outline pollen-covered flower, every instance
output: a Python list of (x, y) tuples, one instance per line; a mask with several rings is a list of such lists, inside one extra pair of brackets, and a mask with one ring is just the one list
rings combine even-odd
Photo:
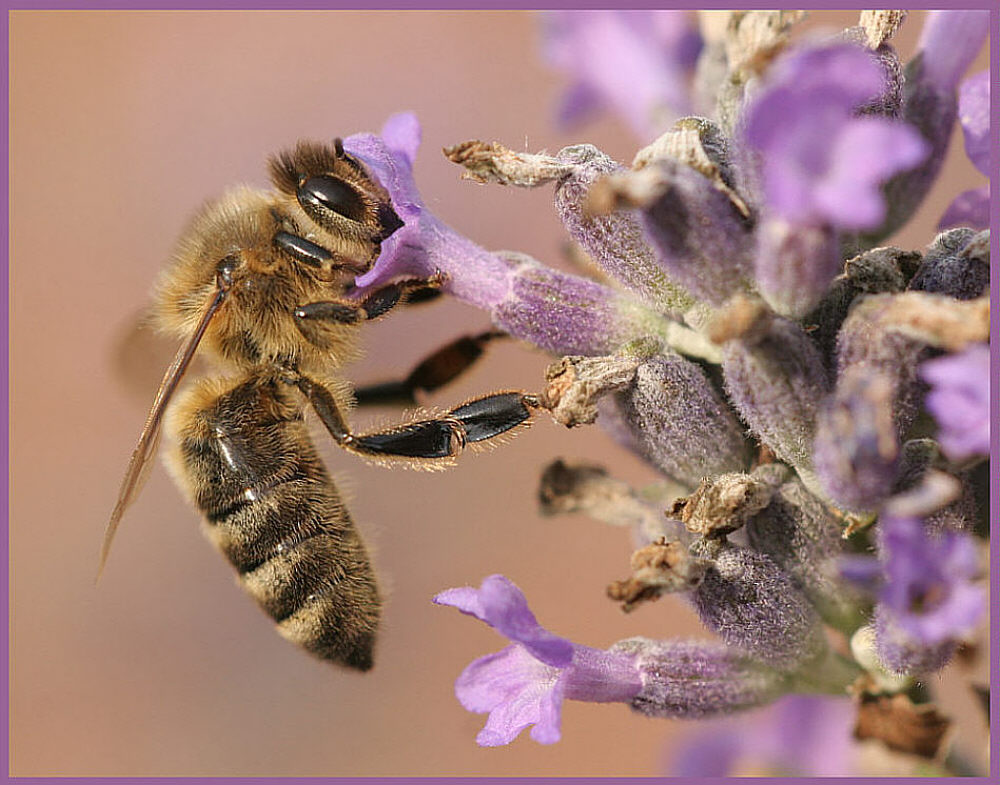
[(657, 10), (628, 11), (616, 10), (567, 11), (547, 12), (543, 21), (544, 52), (551, 65), (569, 73), (574, 80), (559, 109), (558, 120), (563, 125), (575, 124), (602, 109), (609, 109), (622, 117), (640, 138), (650, 139), (662, 133), (673, 119), (690, 110), (688, 83), (701, 48), (701, 38), (689, 12)]
[(938, 439), (946, 455), (956, 460), (989, 453), (990, 436), (990, 353), (988, 344), (976, 344), (960, 353), (944, 356), (922, 363), (919, 374), (932, 388), (925, 403), (939, 424)]
[(509, 744), (525, 727), (532, 726), (531, 737), (541, 743), (554, 743), (560, 739), (561, 707), (564, 699), (598, 702), (629, 701), (643, 688), (635, 658), (629, 654), (598, 650), (570, 642), (542, 628), (532, 613), (522, 592), (503, 575), (494, 575), (484, 579), (479, 590), (469, 587), (446, 590), (433, 598), (436, 604), (452, 606), (485, 622), (514, 642), (502, 651), (476, 660), (465, 669), (456, 682), (456, 696), (468, 711), (490, 714), (487, 723), (476, 739), (482, 747)]

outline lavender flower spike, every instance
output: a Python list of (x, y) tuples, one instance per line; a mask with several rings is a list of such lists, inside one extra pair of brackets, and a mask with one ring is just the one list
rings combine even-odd
[(434, 597), (435, 604), (452, 606), (485, 622), (513, 641), (513, 645), (471, 663), (456, 680), (456, 695), (463, 706), (470, 711), (490, 714), (487, 723), (476, 739), (479, 746), (497, 746), (511, 743), (524, 728), (532, 724), (531, 738), (546, 745), (560, 739), (561, 706), (564, 699), (598, 702), (628, 702), (640, 692), (642, 684), (634, 656), (624, 652), (598, 650), (572, 643), (542, 628), (530, 610), (523, 593), (502, 574), (485, 578), (478, 590), (469, 587), (447, 590)]
[(610, 354), (630, 339), (645, 335), (667, 336), (672, 324), (624, 295), (595, 282), (545, 267), (526, 256), (490, 253), (445, 225), (425, 208), (414, 181), (412, 171), (421, 130), (414, 114), (397, 114), (387, 121), (380, 136), (359, 133), (344, 140), (345, 149), (365, 162), (390, 193), (396, 212), (405, 224), (382, 243), (381, 253), (373, 269), (356, 279), (355, 295), (362, 295), (398, 278), (426, 278), (436, 274), (444, 275), (443, 290), (490, 313), (497, 325), (516, 336), (557, 354)]
[(936, 538), (928, 537), (921, 520), (883, 515), (879, 522), (880, 548), (885, 564), (886, 580), (876, 611), (876, 648), (884, 664), (895, 672), (909, 674), (936, 671), (946, 663), (961, 638), (975, 627), (985, 609), (985, 595), (972, 583), (978, 572), (978, 559), (973, 541), (968, 535), (949, 531)]
[(965, 351), (925, 362), (920, 368), (919, 375), (933, 387), (926, 399), (926, 405), (938, 422), (940, 430), (938, 439), (945, 454), (956, 461), (976, 455), (988, 455), (990, 443), (990, 348), (986, 343), (973, 345)]

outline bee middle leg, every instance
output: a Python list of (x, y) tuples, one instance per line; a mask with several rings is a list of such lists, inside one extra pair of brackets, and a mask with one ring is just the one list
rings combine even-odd
[(358, 405), (401, 404), (415, 404), (417, 392), (432, 392), (449, 383), (467, 370), (483, 353), (487, 342), (509, 336), (503, 331), (491, 330), (475, 335), (463, 336), (442, 347), (422, 360), (404, 379), (359, 387), (354, 391)]
[(540, 406), (536, 396), (516, 391), (499, 392), (480, 397), (454, 408), (437, 418), (407, 423), (362, 435), (353, 434), (333, 397), (324, 386), (298, 374), (293, 381), (309, 401), (332, 437), (343, 448), (368, 456), (425, 459), (445, 459), (454, 457), (467, 445), (499, 436), (531, 418), (533, 410)]

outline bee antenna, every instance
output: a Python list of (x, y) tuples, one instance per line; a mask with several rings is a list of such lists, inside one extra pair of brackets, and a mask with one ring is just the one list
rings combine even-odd
[(343, 158), (345, 154), (342, 138), (338, 137), (334, 139), (334, 147), (335, 153), (337, 158)]

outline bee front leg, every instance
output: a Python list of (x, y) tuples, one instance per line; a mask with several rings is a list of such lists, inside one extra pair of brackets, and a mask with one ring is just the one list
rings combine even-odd
[(301, 375), (293, 380), (311, 404), (330, 434), (341, 447), (360, 454), (376, 458), (449, 459), (457, 455), (467, 444), (483, 441), (500, 435), (529, 420), (539, 403), (535, 396), (515, 391), (494, 393), (465, 403), (436, 418), (408, 423), (362, 435), (356, 435), (351, 432), (333, 397), (325, 387)]
[(440, 286), (444, 276), (435, 275), (425, 279), (413, 279), (396, 282), (375, 290), (359, 301), (342, 300), (313, 302), (297, 307), (294, 312), (299, 330), (308, 336), (308, 325), (323, 322), (331, 322), (343, 324), (352, 324), (377, 318), (385, 314), (395, 306), (411, 291), (423, 291)]

